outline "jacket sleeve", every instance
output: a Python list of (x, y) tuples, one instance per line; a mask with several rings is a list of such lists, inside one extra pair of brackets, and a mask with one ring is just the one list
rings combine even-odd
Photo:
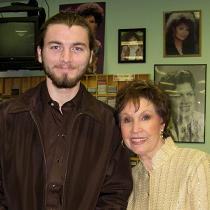
[[(108, 209), (119, 210), (125, 210), (127, 207), (128, 199), (130, 194), (132, 190), (132, 180), (131, 167), (130, 165), (128, 152), (126, 148), (121, 145), (119, 138), (119, 133), (111, 140), (116, 142), (118, 143), (114, 146), (114, 150), (112, 152), (112, 156), (108, 165), (107, 171), (101, 192), (100, 193), (96, 208), (96, 210)], [(119, 131), (117, 127), (115, 131)]]
[(202, 209), (203, 210), (209, 210), (210, 208), (210, 155), (207, 154), (201, 161), (192, 177), (191, 184), (192, 182), (191, 189), (192, 191), (190, 192), (191, 196), (190, 197), (191, 209), (196, 210)]
[[(6, 210), (8, 209), (6, 204), (6, 200), (3, 186), (2, 168), (2, 152), (3, 154), (2, 147), (3, 149), (2, 142), (3, 136), (2, 131), (3, 127), (2, 123), (4, 120), (3, 121), (2, 113), (0, 113), (1, 122), (0, 123), (0, 137), (1, 135), (0, 142), (0, 210)], [(2, 107), (0, 107), (0, 108), (2, 111)]]
[[(6, 210), (7, 209), (6, 206), (6, 200), (4, 192), (3, 184), (2, 173), (2, 162), (0, 158), (0, 210)], [(0, 157), (1, 159), (1, 154)], [(1, 153), (1, 149), (0, 151)]]
[(6, 199), (5, 198), (3, 186), (2, 175), (1, 165), (0, 167), (0, 210), (6, 210), (7, 209), (6, 206), (6, 200), (5, 202)]

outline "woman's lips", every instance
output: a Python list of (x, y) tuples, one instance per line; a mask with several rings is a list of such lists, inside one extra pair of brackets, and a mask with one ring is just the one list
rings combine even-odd
[(146, 140), (147, 142), (147, 137), (131, 137), (130, 140), (132, 144), (137, 145), (145, 143)]

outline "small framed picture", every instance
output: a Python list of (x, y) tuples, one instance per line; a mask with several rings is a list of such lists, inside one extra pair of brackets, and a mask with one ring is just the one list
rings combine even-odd
[(118, 32), (118, 63), (143, 63), (145, 62), (146, 44), (146, 29), (144, 28), (138, 28), (136, 29), (119, 29)]
[(164, 18), (163, 16), (164, 22), (164, 26), (163, 30), (164, 36), (164, 57), (173, 57), (196, 56), (201, 56), (201, 11), (199, 10), (193, 10), (191, 11), (176, 11), (164, 12)]
[(206, 93), (206, 72), (207, 64), (180, 64), (172, 65), (154, 64), (154, 79), (155, 83), (160, 85), (160, 86), (165, 92), (169, 94), (171, 101), (171, 109), (172, 113), (170, 122), (168, 127), (173, 138), (175, 142), (188, 143), (205, 143), (205, 115)]

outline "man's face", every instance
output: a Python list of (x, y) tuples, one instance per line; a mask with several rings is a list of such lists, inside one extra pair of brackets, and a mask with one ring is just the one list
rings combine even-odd
[(76, 25), (70, 27), (64, 24), (53, 24), (48, 26), (45, 37), (44, 41), (44, 45), (42, 51), (38, 46), (38, 50), (37, 48), (39, 62), (43, 63), (45, 72), (48, 80), (51, 80), (54, 85), (59, 88), (69, 88), (73, 87), (78, 84), (81, 78), (86, 71), (87, 67), (91, 61), (92, 57), (92, 53), (89, 48), (88, 34), (87, 30), (80, 26), (74, 26)]
[(176, 97), (171, 96), (172, 102), (172, 106), (174, 114), (177, 116), (187, 117), (190, 118), (194, 109), (195, 101), (195, 96), (194, 91), (191, 85), (192, 84), (185, 82), (187, 83), (177, 84), (176, 87)]

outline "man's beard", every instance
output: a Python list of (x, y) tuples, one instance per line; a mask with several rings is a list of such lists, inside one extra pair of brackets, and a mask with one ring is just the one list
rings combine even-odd
[(45, 73), (51, 80), (54, 85), (58, 88), (71, 88), (75, 87), (80, 80), (81, 80), (85, 73), (87, 69), (88, 65), (88, 64), (84, 67), (80, 73), (81, 74), (79, 74), (74, 78), (68, 78), (68, 74), (66, 73), (59, 77), (53, 72), (44, 64), (44, 69)]

